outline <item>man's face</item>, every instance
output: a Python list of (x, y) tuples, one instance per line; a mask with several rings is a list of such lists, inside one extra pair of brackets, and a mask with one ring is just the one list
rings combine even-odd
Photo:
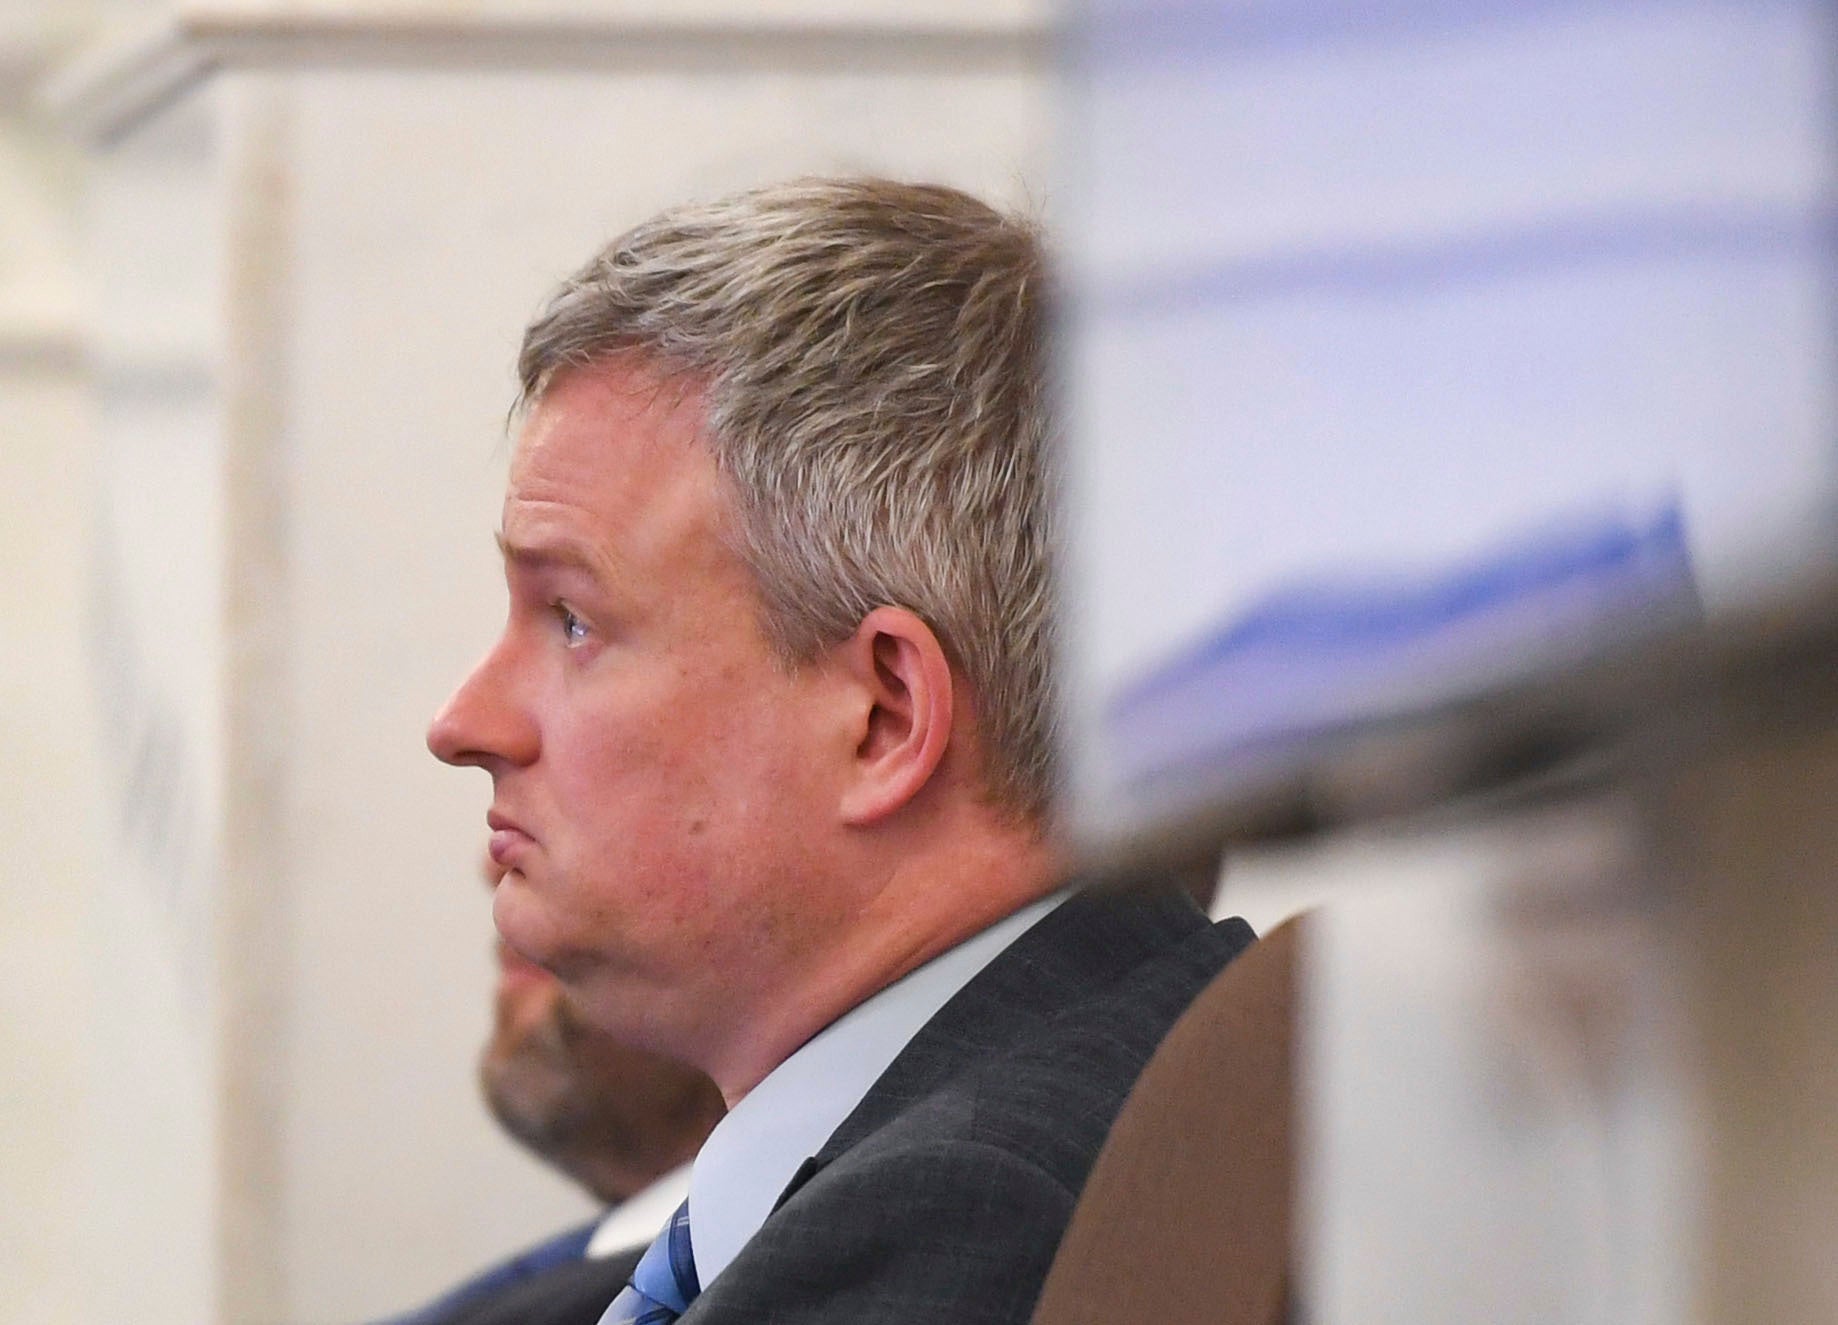
[(815, 739), (834, 747), (836, 705), (822, 666), (787, 669), (774, 658), (755, 618), (755, 594), (747, 571), (719, 535), (728, 495), (698, 432), (704, 414), (698, 392), (625, 359), (561, 375), (533, 409), (514, 452), (501, 525), (510, 608), (502, 637), (433, 722), (428, 744), (445, 762), (483, 766), (493, 778), (490, 854), (506, 872), (495, 893), (494, 920), (511, 947), (557, 974), (583, 1016), (623, 1038), (706, 1066), (712, 1037), (735, 1034), (748, 1009), (774, 999), (801, 951), (845, 916), (847, 903), (811, 885), (823, 873), (808, 844), (835, 795), (834, 769), (813, 755)]

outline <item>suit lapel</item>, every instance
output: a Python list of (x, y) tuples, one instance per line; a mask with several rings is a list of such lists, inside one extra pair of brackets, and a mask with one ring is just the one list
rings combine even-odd
[(818, 1152), (801, 1165), (773, 1207), (777, 1209), (829, 1163), (969, 1064), (980, 1062), (1063, 1008), (1072, 998), (1103, 989), (1186, 935), (1209, 927), (1207, 917), (1179, 889), (1159, 884), (1130, 890), (1090, 890), (1077, 893), (1021, 935), (962, 988), (920, 1030)]

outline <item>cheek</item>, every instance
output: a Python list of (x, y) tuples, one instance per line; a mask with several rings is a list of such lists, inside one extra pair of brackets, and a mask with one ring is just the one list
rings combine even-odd
[(548, 900), (584, 931), (696, 934), (712, 911), (769, 909), (748, 901), (797, 856), (823, 786), (812, 746), (813, 728), (768, 678), (744, 668), (683, 665), (645, 673), (627, 670), (616, 689), (592, 698), (576, 694), (572, 722), (551, 727), (543, 752), (556, 823), (568, 826), (547, 845), (556, 887)]
[(695, 671), (673, 666), (647, 666), (634, 663), (609, 668), (599, 676), (566, 688), (545, 724), (544, 760), (558, 791), (577, 813), (591, 814), (609, 795), (617, 801), (645, 800), (647, 789), (681, 781), (729, 730), (717, 696), (695, 683)]

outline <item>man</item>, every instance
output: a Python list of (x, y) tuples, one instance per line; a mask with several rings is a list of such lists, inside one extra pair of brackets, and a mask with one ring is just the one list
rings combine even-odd
[(1066, 896), (1049, 827), (1055, 775), (1050, 564), (1055, 536), (1043, 341), (1045, 268), (1032, 230), (953, 190), (872, 180), (805, 180), (664, 213), (617, 240), (564, 285), (526, 335), (519, 362), (523, 412), (499, 533), (511, 605), (502, 636), (433, 722), (428, 744), (441, 759), (491, 774), (490, 852), (506, 869), (493, 914), (508, 944), (553, 972), (585, 1015), (616, 1035), (706, 1070), (731, 1106), (695, 1163), (687, 1207), (658, 1237), (606, 1321), (1025, 1321), (1092, 1158), (1140, 1066), (1186, 1003), (1250, 937), (1241, 922), (1215, 928), (1182, 896)]
[[(500, 944), (493, 1028), (480, 1056), (480, 1080), (489, 1109), (509, 1134), (613, 1209), (609, 1214), (537, 1245), (475, 1276), (419, 1310), (393, 1319), (392, 1325), (513, 1325), (526, 1320), (591, 1325), (628, 1277), (642, 1249), (687, 1193), (688, 1163), (725, 1110), (719, 1093), (704, 1075), (682, 1064), (624, 1045), (582, 1022), (552, 975)], [(486, 858), (485, 881), (495, 887), (504, 869)]]

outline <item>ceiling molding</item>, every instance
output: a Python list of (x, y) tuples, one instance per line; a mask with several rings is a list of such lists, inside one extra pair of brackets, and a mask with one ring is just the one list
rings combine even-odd
[(201, 79), (220, 69), (426, 68), (549, 69), (638, 67), (717, 71), (730, 68), (843, 64), (850, 68), (968, 67), (1043, 62), (1052, 54), (1053, 29), (1043, 16), (997, 6), (981, 15), (847, 18), (797, 15), (659, 17), (429, 13), (397, 10), (295, 13), (254, 12), (186, 5), (154, 25), (97, 46), (69, 64), (41, 87), (40, 101), (69, 130), (91, 141), (109, 141)]

